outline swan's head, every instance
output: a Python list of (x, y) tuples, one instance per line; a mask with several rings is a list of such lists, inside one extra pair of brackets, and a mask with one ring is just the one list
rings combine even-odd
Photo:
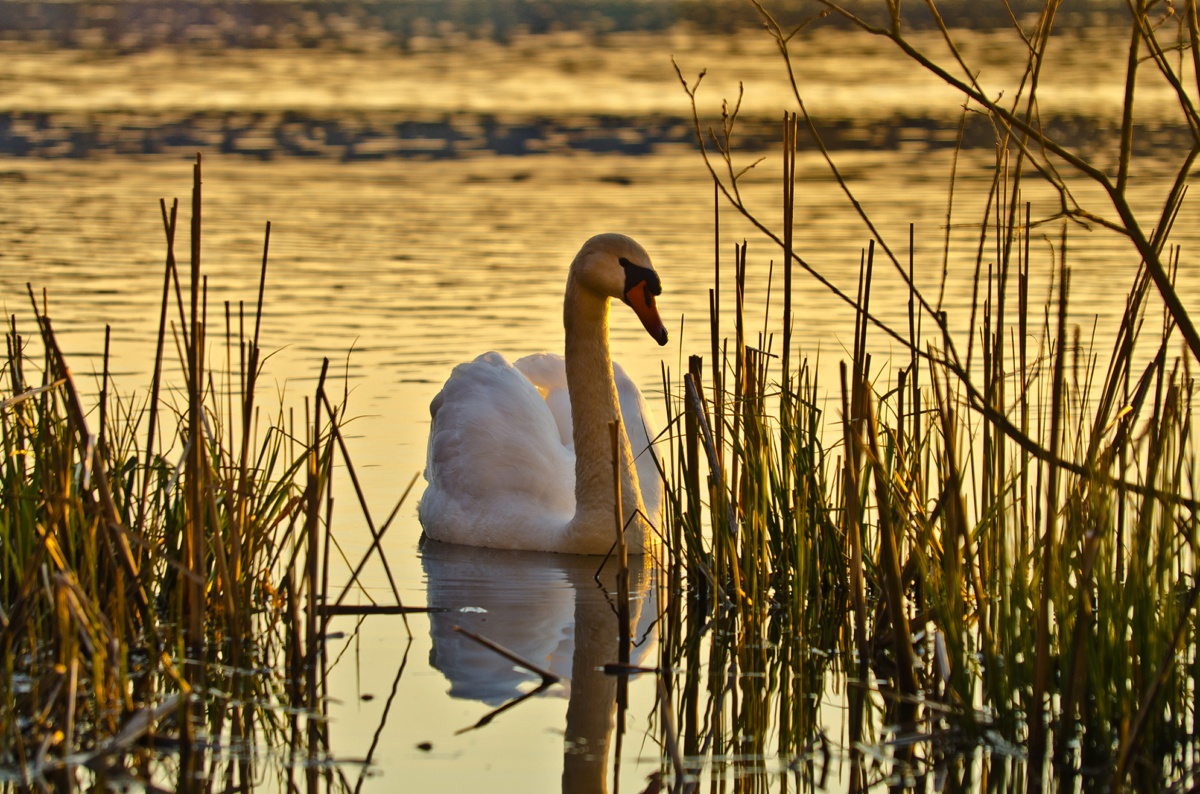
[(611, 298), (619, 299), (633, 309), (650, 335), (662, 346), (668, 342), (668, 333), (658, 313), (655, 299), (662, 291), (661, 282), (645, 250), (634, 240), (624, 235), (609, 233), (594, 236), (585, 243), (572, 264), (569, 279), (580, 286)]

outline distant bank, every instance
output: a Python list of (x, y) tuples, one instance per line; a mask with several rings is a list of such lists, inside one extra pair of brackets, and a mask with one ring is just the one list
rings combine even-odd
[[(192, 157), (198, 150), (263, 160), (297, 157), (353, 161), (395, 159), (454, 159), (481, 155), (528, 156), (569, 151), (630, 156), (647, 155), (665, 146), (697, 146), (692, 119), (667, 116), (576, 115), (565, 117), (447, 113), (435, 116), (393, 111), (343, 113), (219, 111), (169, 113), (119, 111), (86, 113), (0, 111), (0, 155), (48, 158), (157, 155)], [(908, 115), (861, 124), (852, 119), (828, 119), (821, 129), (822, 139), (830, 150), (889, 150), (926, 151), (956, 146), (959, 130), (944, 119)], [(1116, 134), (1115, 124), (1101, 118), (1045, 115), (1043, 125), (1067, 143), (1083, 151)], [(738, 147), (744, 152), (762, 151), (780, 142), (778, 119), (739, 119)], [(1186, 140), (1187, 128), (1159, 124), (1138, 129), (1137, 148), (1148, 152), (1181, 146)], [(994, 132), (982, 117), (970, 117), (961, 135), (963, 148), (994, 148)], [(802, 133), (800, 147), (808, 147), (807, 133)]]

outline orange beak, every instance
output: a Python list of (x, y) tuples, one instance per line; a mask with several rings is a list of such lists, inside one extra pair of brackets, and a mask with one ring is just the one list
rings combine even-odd
[(652, 338), (656, 340), (660, 346), (667, 344), (668, 338), (668, 333), (660, 317), (656, 307), (655, 298), (648, 286), (646, 281), (640, 281), (625, 292), (625, 300), (633, 309)]

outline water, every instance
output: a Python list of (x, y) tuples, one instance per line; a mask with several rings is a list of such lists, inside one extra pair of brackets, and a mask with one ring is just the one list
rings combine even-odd
[[(692, 141), (688, 105), (671, 63), (672, 54), (688, 78), (709, 67), (700, 101), (706, 118), (745, 80), (747, 139), (740, 161), (768, 158), (743, 180), (743, 196), (778, 228), (778, 149), (769, 147), (780, 110), (791, 106), (778, 57), (763, 34), (716, 37), (683, 32), (613, 35), (600, 45), (569, 31), (502, 44), (461, 41), (412, 53), (157, 49), (120, 56), (88, 51), (15, 46), (0, 77), (0, 300), (26, 334), (32, 329), (26, 283), (47, 306), (76, 377), (94, 392), (106, 323), (112, 327), (111, 368), (120, 391), (133, 394), (149, 381), (165, 250), (158, 199), (179, 197), (185, 229), (195, 150), (203, 152), (204, 248), (211, 325), (225, 327), (224, 302), (229, 301), (233, 327), (255, 301), (265, 222), (272, 222), (262, 334), (267, 378), (290, 406), (304, 405), (326, 356), (349, 392), (351, 452), (374, 515), (384, 515), (423, 464), (428, 403), (454, 364), (493, 348), (513, 357), (561, 346), (561, 294), (566, 265), (583, 240), (598, 231), (625, 231), (649, 249), (665, 285), (659, 305), (673, 338), (661, 352), (619, 306), (612, 325), (613, 353), (648, 393), (657, 394), (662, 363), (679, 373), (688, 354), (706, 353), (714, 239), (712, 182)], [(384, 542), (405, 602), (469, 610), (410, 617), (411, 642), (397, 617), (334, 621), (350, 638), (332, 643), (331, 734), (336, 758), (363, 759), (379, 729), (367, 790), (556, 790), (566, 774), (599, 785), (613, 763), (595, 765), (580, 748), (614, 741), (574, 722), (570, 702), (609, 697), (589, 671), (609, 653), (580, 641), (601, 608), (585, 561), (451, 549), (420, 553), (415, 508), (419, 485)], [(901, 69), (865, 37), (835, 31), (807, 43), (802, 59), (811, 107), (835, 132), (838, 164), (902, 263), (907, 261), (909, 223), (916, 224), (917, 281), (934, 297), (940, 275), (957, 106), (939, 84)], [(796, 247), (833, 282), (852, 295), (868, 234), (811, 146), (800, 155)], [(1087, 30), (1064, 54), (1044, 95), (1048, 116), (1080, 125), (1077, 145), (1107, 166), (1112, 127), (1103, 121), (1120, 97), (1120, 72), (1085, 55), (1120, 38), (1105, 30)], [(1138, 258), (1118, 238), (1074, 228), (1070, 243), (1075, 321), (1104, 328), (1119, 313)], [(960, 329), (971, 301), (977, 234), (994, 155), (986, 145), (960, 157), (944, 306)], [(852, 343), (853, 314), (813, 280), (798, 280), (796, 346), (821, 358), (823, 383), (833, 387), (837, 361)], [(1154, 207), (1177, 160), (1169, 91), (1150, 85), (1139, 107), (1150, 119), (1133, 189), (1143, 207)], [(574, 679), (499, 715), (490, 725), (465, 732), (495, 706), (536, 684), (448, 629), (452, 620), (498, 637)], [(652, 680), (634, 679), (620, 766), (620, 788), (639, 791), (659, 765)], [(722, 255), (728, 260), (733, 241), (751, 239), (748, 303), (759, 326), (773, 250), (727, 207), (721, 211)], [(873, 304), (886, 321), (905, 328), (907, 292), (898, 276), (879, 266)], [(1175, 234), (1185, 253), (1177, 289), (1190, 305), (1200, 290), (1186, 257), (1196, 246), (1195, 212), (1186, 207)], [(370, 541), (345, 489), (339, 539), (349, 558), (358, 559)], [(992, 64), (1012, 55), (998, 33), (969, 33), (966, 52)], [(1035, 274), (1049, 273), (1058, 255), (1059, 226), (1049, 223), (1034, 243)], [(1052, 195), (1029, 185), (1035, 218), (1053, 214)], [(822, 721), (836, 742), (843, 731), (835, 697)], [(366, 583), (380, 601), (391, 597), (381, 571), (371, 569)], [(878, 335), (876, 364), (907, 356)], [(1111, 215), (1098, 191), (1080, 186), (1079, 201)], [(653, 631), (640, 651), (653, 657)]]

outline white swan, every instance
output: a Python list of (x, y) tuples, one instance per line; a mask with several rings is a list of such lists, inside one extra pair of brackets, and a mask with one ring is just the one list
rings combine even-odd
[(653, 434), (646, 405), (636, 386), (610, 359), (608, 340), (609, 299), (618, 298), (632, 307), (653, 339), (665, 346), (668, 336), (654, 302), (662, 287), (645, 250), (626, 235), (604, 234), (588, 239), (569, 267), (564, 305), (565, 355), (537, 354), (510, 364), (498, 353), (488, 353), (456, 367), (430, 407), (432, 418), (425, 473), (428, 484), (417, 511), (427, 537), (444, 542), (486, 547), (585, 554), (606, 554), (615, 542), (614, 496), (610, 422), (622, 418), (621, 456), (622, 506), (627, 525), (626, 540), (631, 553), (643, 552), (654, 540), (644, 516), (657, 528), (661, 511), (661, 481), (650, 444)]

